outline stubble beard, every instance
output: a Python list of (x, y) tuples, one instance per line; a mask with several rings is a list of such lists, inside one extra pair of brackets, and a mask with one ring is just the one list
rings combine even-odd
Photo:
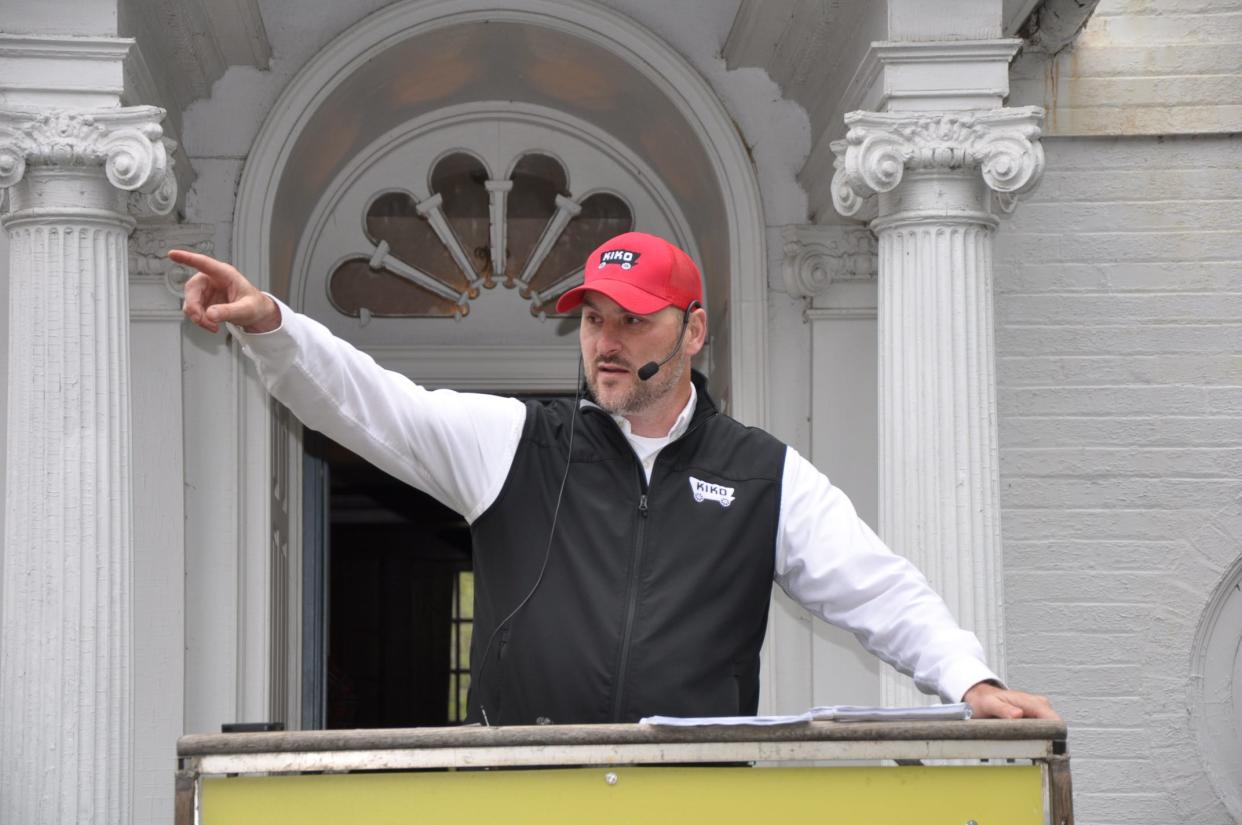
[(685, 374), (686, 362), (684, 358), (676, 358), (661, 367), (657, 373), (645, 382), (635, 376), (635, 382), (618, 396), (617, 391), (613, 391), (612, 397), (606, 398), (601, 394), (598, 382), (599, 364), (587, 377), (588, 387), (597, 404), (609, 414), (621, 416), (638, 415), (647, 412), (658, 402), (675, 390)]

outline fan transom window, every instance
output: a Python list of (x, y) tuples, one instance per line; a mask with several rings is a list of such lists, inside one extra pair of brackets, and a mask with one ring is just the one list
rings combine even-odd
[(635, 226), (631, 208), (621, 196), (611, 191), (574, 192), (566, 169), (556, 158), (536, 151), (520, 155), (506, 176), (494, 177), (482, 160), (467, 151), (456, 151), (441, 158), (431, 169), (428, 197), (420, 200), (404, 188), (378, 192), (367, 204), (362, 225), (369, 246), (340, 262), (328, 277), (329, 300), (340, 313), (365, 320), (374, 317), (460, 317), (469, 313), (471, 304), (497, 285), (518, 290), (536, 317), (554, 315), (556, 298), (582, 281), (583, 261), (597, 245)]

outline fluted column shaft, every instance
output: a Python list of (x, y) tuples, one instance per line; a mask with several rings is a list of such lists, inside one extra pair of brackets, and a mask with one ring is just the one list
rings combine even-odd
[[(920, 210), (899, 210), (874, 223), (879, 245), (879, 429), (880, 533), (919, 567), (945, 599), (959, 622), (980, 635), (990, 666), (1003, 672), (999, 517), (993, 356), (991, 248), (995, 219), (975, 207), (927, 220)], [(935, 199), (947, 189), (983, 187), (980, 180), (924, 172), (911, 174), (902, 196)], [(894, 676), (882, 680), (884, 702), (897, 706), (915, 702), (912, 683)]]
[[(1037, 110), (998, 110), (978, 113), (854, 114), (846, 118), (853, 128), (839, 147), (834, 193), (839, 210), (852, 215), (871, 208), (879, 214), (870, 224), (878, 239), (880, 535), (896, 550), (916, 563), (962, 625), (978, 634), (990, 667), (1002, 675), (1005, 667), (993, 325), (992, 248), (997, 219), (993, 209), (1012, 209), (1014, 196), (1033, 187), (1043, 166)], [(911, 680), (886, 670), (882, 677), (882, 701), (893, 706), (922, 702)]]
[(7, 191), (9, 212), (2, 220), (10, 239), (9, 367), (4, 578), (0, 640), (0, 823), (123, 823), (129, 820), (131, 729), (131, 455), (127, 277), (131, 190), (146, 190), (150, 207), (167, 210), (175, 194), (158, 123), (162, 111), (144, 108), (91, 114), (0, 111), (0, 191)]

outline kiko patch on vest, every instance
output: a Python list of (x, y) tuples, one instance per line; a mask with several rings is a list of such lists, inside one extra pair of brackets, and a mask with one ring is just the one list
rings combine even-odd
[(690, 475), (689, 482), (695, 502), (701, 502), (708, 500), (718, 502), (721, 507), (728, 507), (734, 500), (735, 488), (703, 481)]

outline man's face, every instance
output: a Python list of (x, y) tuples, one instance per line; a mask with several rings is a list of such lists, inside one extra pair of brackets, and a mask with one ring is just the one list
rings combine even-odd
[(610, 413), (623, 416), (641, 414), (674, 391), (684, 375), (689, 353), (683, 350), (646, 382), (637, 376), (638, 369), (650, 361), (660, 362), (675, 346), (682, 327), (682, 310), (671, 306), (649, 315), (637, 315), (626, 310), (613, 300), (600, 293), (591, 292), (584, 296), (580, 338), (587, 383), (598, 404)]

